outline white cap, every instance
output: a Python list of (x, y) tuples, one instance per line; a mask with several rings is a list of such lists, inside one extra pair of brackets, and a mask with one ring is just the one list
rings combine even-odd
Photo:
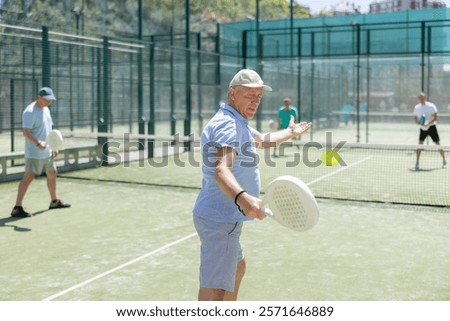
[(252, 70), (248, 69), (242, 69), (234, 76), (229, 85), (229, 87), (240, 86), (248, 87), (253, 88), (263, 88), (263, 90), (268, 91), (272, 91), (272, 88), (269, 86), (264, 84), (263, 80), (261, 78), (258, 73)]

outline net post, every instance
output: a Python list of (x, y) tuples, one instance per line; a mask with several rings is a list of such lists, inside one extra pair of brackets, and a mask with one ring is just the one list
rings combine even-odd
[[(147, 158), (152, 158), (154, 157), (155, 141), (154, 139), (147, 139)], [(151, 121), (149, 121), (147, 127), (148, 125), (147, 131), (148, 129), (148, 133), (153, 135), (154, 133), (154, 123), (151, 119)]]
[(195, 147), (194, 133), (192, 133), (188, 136), (189, 150), (187, 151), (193, 151)]

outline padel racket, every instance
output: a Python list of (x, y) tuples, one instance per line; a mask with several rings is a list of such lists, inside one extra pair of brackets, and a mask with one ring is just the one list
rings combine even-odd
[(63, 149), (63, 137), (60, 131), (55, 129), (50, 132), (48, 136), (48, 144), (51, 150), (54, 151), (59, 151)]
[(426, 120), (425, 114), (423, 114), (419, 119), (418, 123), (420, 124), (418, 125), (424, 125), (424, 124)]
[(265, 214), (271, 217), (280, 224), (295, 231), (307, 231), (317, 224), (319, 217), (319, 209), (315, 197), (309, 188), (304, 182), (297, 178), (292, 176), (280, 176), (272, 181), (268, 186), (265, 192), (263, 199), (264, 210)]

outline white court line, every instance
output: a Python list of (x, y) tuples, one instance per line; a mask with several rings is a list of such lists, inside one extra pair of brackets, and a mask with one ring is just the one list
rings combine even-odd
[[(115, 272), (135, 263), (180, 243), (197, 235), (197, 233), (193, 233), (182, 238), (157, 249), (125, 263), (107, 271), (94, 277), (62, 291), (48, 297), (41, 301), (50, 301), (63, 295), (73, 291), (77, 289)], [(320, 177), (306, 184), (311, 185), (350, 168), (351, 167), (359, 164), (366, 161), (372, 157), (369, 156), (357, 162), (345, 167), (342, 167), (338, 170), (330, 173), (326, 175)]]
[(63, 295), (73, 291), (77, 289), (95, 281), (103, 277), (113, 273), (135, 263), (153, 255), (171, 247), (176, 245), (197, 235), (197, 233), (193, 233), (182, 238), (170, 243), (163, 246), (157, 249), (125, 263), (116, 267), (96, 276), (62, 291), (48, 297), (41, 301), (50, 301)]
[(359, 161), (347, 166), (343, 167), (342, 167), (338, 170), (325, 175), (318, 178), (306, 184), (308, 186), (316, 183), (329, 177), (339, 173), (350, 168), (351, 167), (357, 165), (370, 159), (372, 157), (370, 156), (367, 157)]

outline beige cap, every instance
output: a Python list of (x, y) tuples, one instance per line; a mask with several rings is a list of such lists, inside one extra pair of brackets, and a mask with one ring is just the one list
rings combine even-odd
[(229, 87), (240, 86), (248, 87), (253, 88), (263, 88), (263, 90), (268, 91), (272, 91), (272, 88), (269, 86), (264, 84), (263, 80), (261, 78), (258, 73), (252, 70), (248, 69), (242, 69), (234, 76), (229, 85)]

